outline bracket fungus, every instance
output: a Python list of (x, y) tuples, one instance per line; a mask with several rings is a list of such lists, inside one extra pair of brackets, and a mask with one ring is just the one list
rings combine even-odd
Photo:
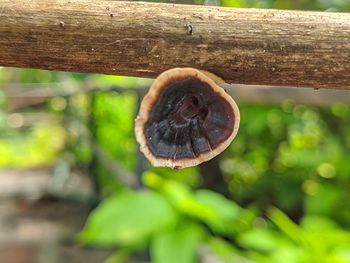
[(169, 167), (179, 169), (197, 165), (213, 158), (227, 148), (237, 134), (240, 118), (239, 110), (234, 100), (219, 85), (219, 78), (213, 74), (192, 68), (173, 68), (162, 73), (155, 79), (141, 104), (139, 112), (135, 122), (135, 134), (141, 150), (154, 166)]

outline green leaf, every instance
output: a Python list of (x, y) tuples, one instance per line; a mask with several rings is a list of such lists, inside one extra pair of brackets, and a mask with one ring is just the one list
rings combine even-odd
[(286, 215), (283, 212), (276, 208), (271, 208), (268, 213), (271, 220), (273, 222), (279, 227), (279, 229), (283, 232), (291, 239), (295, 242), (306, 247), (308, 242), (305, 235), (305, 232), (295, 223)]
[(104, 263), (123, 263), (127, 262), (127, 261), (130, 256), (130, 251), (126, 249), (120, 249), (114, 253), (105, 260)]
[(326, 231), (330, 232), (337, 231), (338, 228), (339, 230), (339, 226), (332, 219), (325, 217), (317, 215), (307, 215), (302, 218), (301, 225), (301, 227), (309, 232), (322, 232), (324, 233)]
[(216, 256), (223, 260), (218, 262), (233, 263), (241, 262), (248, 263), (253, 263), (252, 261), (248, 261), (248, 259), (242, 256), (238, 249), (228, 242), (222, 239), (218, 238), (211, 238), (208, 243), (209, 246), (211, 250), (215, 255)]
[(196, 262), (197, 252), (198, 245), (201, 240), (203, 236), (203, 232), (201, 228), (196, 224), (190, 223), (190, 221), (184, 221), (176, 228), (172, 230), (161, 233), (156, 236), (151, 245), (151, 251), (152, 263), (192, 263)]
[(209, 208), (213, 211), (215, 216), (206, 218), (203, 219), (216, 231), (226, 234), (232, 233), (238, 220), (239, 220), (241, 213), (244, 210), (237, 205), (237, 204), (221, 195), (211, 191), (207, 190), (200, 190), (194, 193), (194, 197), (196, 201), (200, 204), (205, 206)]
[(263, 228), (255, 228), (243, 234), (238, 238), (238, 242), (242, 247), (255, 250), (266, 253), (268, 252), (272, 252), (275, 250), (279, 250), (285, 247), (289, 247), (293, 245), (290, 241), (283, 236), (277, 233), (272, 230)]
[(164, 179), (158, 175), (152, 172), (148, 172), (144, 174), (143, 180), (145, 184), (161, 192), (180, 213), (187, 216), (198, 219), (205, 223), (214, 231), (222, 234), (231, 235), (237, 231), (234, 231), (243, 225), (241, 224), (247, 224), (250, 218), (242, 215), (245, 210), (232, 201), (217, 193), (207, 190), (202, 190), (194, 191), (187, 186), (178, 182)]
[(143, 180), (146, 185), (153, 188), (162, 193), (176, 209), (179, 212), (188, 216), (197, 218), (204, 221), (208, 219), (216, 217), (215, 212), (209, 207), (198, 202), (194, 197), (191, 188), (183, 184), (170, 180), (166, 180), (156, 174), (152, 172), (148, 172), (143, 175)]
[(153, 192), (146, 191), (142, 192), (124, 192), (113, 196), (107, 199), (96, 209), (92, 212), (82, 233), (80, 233), (79, 238), (82, 242), (87, 244), (110, 245), (121, 245), (126, 246), (133, 245), (137, 245), (146, 241), (154, 234), (172, 225), (176, 220), (176, 215), (172, 208), (161, 195)]

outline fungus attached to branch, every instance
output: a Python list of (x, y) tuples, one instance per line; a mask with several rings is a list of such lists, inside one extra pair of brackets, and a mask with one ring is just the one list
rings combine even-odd
[(162, 166), (180, 169), (197, 165), (214, 157), (226, 149), (237, 134), (240, 119), (239, 110), (234, 100), (216, 83), (217, 79), (215, 75), (197, 70), (193, 68), (175, 68), (164, 72), (155, 80), (141, 103), (139, 114), (136, 119), (135, 130), (136, 138), (140, 145), (140, 149), (154, 166)]

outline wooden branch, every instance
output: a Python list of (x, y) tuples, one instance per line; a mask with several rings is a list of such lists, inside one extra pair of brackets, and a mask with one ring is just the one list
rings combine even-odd
[(238, 9), (215, 7), (116, 1), (60, 0), (0, 0), (0, 66), (26, 67), (57, 70), (148, 77), (154, 77), (163, 71), (172, 67), (189, 66), (210, 71), (222, 77), (228, 82), (264, 85), (303, 86), (317, 88), (339, 88), (350, 89), (350, 14), (272, 10)]

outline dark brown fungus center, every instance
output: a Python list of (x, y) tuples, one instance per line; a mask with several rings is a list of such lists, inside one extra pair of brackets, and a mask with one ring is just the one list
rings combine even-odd
[(193, 95), (185, 95), (182, 100), (181, 102), (180, 102), (176, 105), (177, 109), (173, 115), (173, 119), (175, 124), (179, 124), (179, 125), (187, 123), (189, 120), (194, 118), (198, 116), (203, 120), (206, 116), (208, 111), (207, 106), (203, 106), (199, 105), (199, 101), (197, 97)]
[(147, 142), (148, 147), (152, 153), (157, 158), (162, 158), (175, 160), (190, 159), (195, 158), (216, 148), (231, 136), (233, 132), (235, 120), (234, 112), (230, 103), (205, 82), (193, 77), (186, 77), (188, 78), (177, 79), (165, 84), (153, 106), (144, 127), (144, 132)]

